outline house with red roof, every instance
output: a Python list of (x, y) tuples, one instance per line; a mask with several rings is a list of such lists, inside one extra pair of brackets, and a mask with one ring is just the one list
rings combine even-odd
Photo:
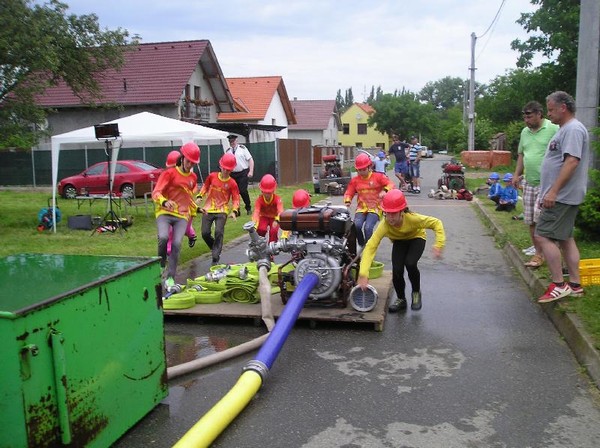
[(246, 141), (272, 141), (278, 138), (288, 138), (288, 126), (296, 124), (296, 119), (283, 80), (281, 76), (263, 76), (261, 77), (246, 77), (226, 78), (228, 88), (233, 98), (235, 110), (230, 112), (225, 111), (218, 114), (218, 128), (246, 136)]
[(375, 109), (367, 103), (355, 103), (342, 114), (341, 118), (342, 128), (338, 134), (339, 144), (345, 146), (355, 146), (361, 148), (380, 148), (386, 150), (389, 142), (389, 137), (385, 134), (378, 131), (372, 126), (368, 125), (368, 120), (371, 115), (375, 113)]
[(288, 137), (295, 139), (308, 139), (312, 141), (312, 145), (334, 146), (338, 144), (338, 133), (341, 128), (341, 124), (335, 100), (300, 100), (294, 99), (291, 102), (293, 112), (296, 118), (296, 124), (291, 124), (288, 128)]
[(217, 121), (217, 114), (235, 112), (234, 102), (211, 44), (208, 40), (182, 41), (138, 44), (125, 53), (125, 62), (120, 70), (107, 70), (98, 77), (102, 97), (92, 106), (75, 95), (64, 82), (49, 88), (36, 100), (38, 104), (48, 108), (48, 125), (52, 135), (58, 134), (146, 111), (172, 118), (205, 125)]

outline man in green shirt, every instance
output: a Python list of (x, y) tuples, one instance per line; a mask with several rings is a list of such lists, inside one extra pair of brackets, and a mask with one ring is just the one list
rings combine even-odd
[(531, 101), (523, 107), (523, 116), (526, 126), (521, 132), (518, 150), (518, 156), (516, 168), (512, 181), (517, 188), (522, 181), (523, 194), (524, 222), (529, 225), (531, 238), (536, 251), (535, 255), (524, 265), (536, 268), (544, 263), (541, 249), (536, 243), (534, 235), (537, 218), (535, 211), (539, 193), (540, 177), (540, 168), (549, 142), (556, 133), (559, 127), (543, 117), (543, 107), (538, 101)]

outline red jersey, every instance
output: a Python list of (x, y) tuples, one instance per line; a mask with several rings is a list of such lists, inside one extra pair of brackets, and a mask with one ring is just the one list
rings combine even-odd
[[(152, 199), (156, 203), (155, 214), (156, 217), (163, 214), (168, 214), (187, 219), (194, 215), (197, 207), (194, 201), (197, 190), (197, 175), (192, 170), (188, 173), (183, 172), (179, 167), (173, 167), (162, 172), (157, 181), (152, 193)], [(165, 209), (162, 205), (166, 200), (174, 201), (176, 205), (173, 211)]]
[(358, 195), (356, 212), (368, 212), (381, 213), (380, 204), (381, 200), (379, 196), (382, 191), (388, 191), (395, 188), (395, 184), (384, 174), (376, 172), (369, 172), (366, 177), (358, 176), (352, 178), (347, 187), (344, 197), (344, 202), (349, 204), (355, 195)]
[[(239, 189), (236, 182), (230, 177), (223, 179), (221, 172), (211, 172), (199, 192), (199, 196), (206, 197), (205, 203), (203, 208), (209, 213), (224, 213), (228, 214), (232, 211), (239, 212), (240, 198)], [(232, 203), (231, 209), (229, 206), (230, 199)]]
[(273, 193), (271, 199), (268, 203), (262, 193), (255, 201), (255, 209), (253, 214), (252, 219), (255, 223), (259, 223), (260, 217), (264, 217), (274, 219), (278, 219), (280, 214), (283, 212), (283, 204), (280, 196)]

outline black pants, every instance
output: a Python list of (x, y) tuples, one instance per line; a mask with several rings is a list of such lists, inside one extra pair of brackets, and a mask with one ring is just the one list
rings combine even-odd
[(246, 211), (250, 211), (252, 207), (248, 191), (248, 182), (249, 180), (248, 175), (249, 169), (247, 169), (237, 172), (231, 172), (231, 177), (235, 180), (237, 184), (239, 189), (240, 195), (244, 203)]
[(495, 210), (498, 211), (505, 211), (509, 212), (515, 209), (515, 204), (498, 204), (498, 205)]
[(392, 250), (392, 259), (393, 285), (398, 298), (405, 298), (405, 291), (406, 283), (404, 279), (404, 269), (406, 269), (412, 288), (412, 292), (420, 292), (420, 272), (417, 265), (425, 249), (426, 241), (421, 238), (407, 240), (394, 240)]
[[(202, 215), (201, 235), (207, 246), (211, 249), (213, 262), (218, 262), (222, 251), (224, 235), (224, 230), (227, 219), (227, 215), (224, 213), (210, 213)], [(215, 227), (214, 238), (211, 233), (214, 222), (214, 229)]]

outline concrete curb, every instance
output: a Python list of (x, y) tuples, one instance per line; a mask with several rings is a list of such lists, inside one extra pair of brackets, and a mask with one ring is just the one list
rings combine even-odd
[[(540, 305), (565, 340), (580, 364), (585, 368), (595, 385), (600, 389), (600, 352), (595, 349), (593, 341), (586, 333), (580, 320), (577, 315), (560, 310), (557, 303), (550, 303), (544, 305)], [(536, 275), (535, 271), (526, 268), (518, 250), (510, 242), (503, 247), (503, 254), (521, 276), (535, 298), (542, 294), (547, 285)], [(501, 235), (505, 232), (495, 223), (492, 217), (476, 197), (474, 201), (486, 223), (493, 229), (496, 235)]]

